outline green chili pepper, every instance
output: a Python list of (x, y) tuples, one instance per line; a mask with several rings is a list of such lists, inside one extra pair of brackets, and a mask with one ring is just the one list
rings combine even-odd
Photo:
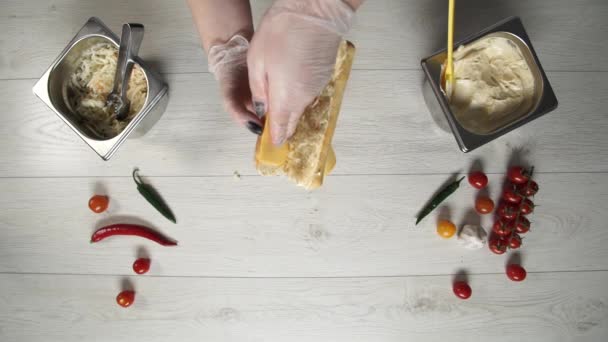
[(431, 200), (428, 205), (423, 208), (418, 217), (416, 221), (416, 225), (425, 217), (431, 212), (442, 202), (454, 192), (459, 188), (459, 183), (466, 177), (463, 177), (456, 181), (455, 181), (444, 188), (435, 196)]
[(171, 210), (158, 193), (152, 186), (143, 182), (141, 178), (137, 173), (139, 171), (136, 167), (133, 172), (133, 178), (137, 186), (139, 192), (152, 206), (166, 218), (176, 224), (176, 219)]

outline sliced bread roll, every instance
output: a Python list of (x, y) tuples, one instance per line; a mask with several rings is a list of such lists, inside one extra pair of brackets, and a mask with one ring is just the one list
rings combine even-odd
[(344, 40), (339, 47), (333, 74), (331, 80), (321, 93), (305, 110), (292, 137), (290, 137), (284, 145), (279, 147), (273, 145), (270, 138), (269, 120), (267, 119), (262, 135), (258, 138), (255, 155), (256, 167), (259, 173), (263, 175), (285, 175), (299, 185), (309, 189), (317, 188), (322, 185), (325, 174), (329, 173), (335, 165), (336, 159), (331, 143), (335, 129), (344, 93), (352, 65), (355, 49), (354, 44)]

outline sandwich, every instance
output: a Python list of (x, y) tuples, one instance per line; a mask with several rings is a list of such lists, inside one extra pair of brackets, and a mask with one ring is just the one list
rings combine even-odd
[(331, 143), (334, 133), (343, 97), (353, 61), (355, 49), (354, 45), (347, 41), (342, 41), (339, 47), (332, 76), (326, 87), (305, 110), (301, 117), (294, 134), (281, 146), (274, 146), (271, 140), (269, 124), (270, 120), (266, 118), (263, 132), (257, 141), (255, 153), (256, 168), (260, 174), (265, 176), (276, 175), (285, 175), (298, 185), (310, 190), (320, 187), (323, 183), (324, 176), (332, 171), (336, 163), (336, 157)]

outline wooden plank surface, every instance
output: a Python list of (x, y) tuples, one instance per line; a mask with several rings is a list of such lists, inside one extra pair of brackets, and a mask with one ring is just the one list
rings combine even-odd
[(135, 338), (147, 341), (349, 341), (446, 341), (484, 341), (591, 342), (604, 341), (608, 333), (608, 294), (605, 285), (608, 281), (608, 272), (531, 273), (523, 283), (513, 283), (502, 274), (469, 276), (474, 295), (467, 301), (458, 300), (451, 292), (451, 276), (447, 275), (414, 278), (252, 279), (183, 278), (135, 276), (129, 278), (138, 293), (132, 307), (123, 310), (113, 302), (125, 278), (110, 276), (94, 276), (0, 275), (0, 338), (4, 341), (56, 341), (67, 342), (91, 339), (98, 341), (131, 341)]
[[(43, 3), (14, 0), (3, 0), (0, 30), (7, 39), (0, 39), (0, 79), (33, 78), (39, 77), (89, 17), (98, 16), (117, 32), (123, 22), (142, 22), (147, 30), (140, 54), (162, 72), (176, 73), (207, 72), (206, 64), (190, 14), (185, 3), (160, 0), (108, 0), (102, 5), (93, 0), (84, 1), (60, 0)], [(608, 24), (608, 3), (603, 0), (563, 0), (547, 2), (543, 0), (498, 1), (470, 0), (458, 2), (456, 9), (456, 38), (460, 39), (511, 15), (521, 16), (545, 68), (549, 70), (608, 71), (605, 61)], [(447, 6), (443, 0), (374, 0), (366, 2), (358, 13), (356, 23), (349, 37), (360, 47), (354, 69), (402, 69), (419, 70), (419, 59), (444, 46), (445, 39)], [(272, 1), (252, 1), (256, 23)]]
[[(439, 129), (429, 114), (419, 87), (423, 77), (418, 71), (359, 71), (353, 72), (334, 139), (338, 160), (335, 174), (405, 174), (446, 173), (466, 169), (475, 159), (484, 159), (486, 172), (503, 172), (514, 154), (535, 163), (539, 172), (604, 172), (608, 170), (608, 153), (608, 115), (605, 96), (608, 86), (603, 73), (549, 73), (561, 105), (557, 110), (469, 154), (460, 152), (452, 135)], [(49, 109), (31, 93), (32, 80), (0, 81), (0, 92), (15, 94), (0, 98), (4, 121), (0, 128), (0, 135), (4, 137), (4, 145), (0, 152), (0, 177), (89, 176), (124, 176), (136, 164), (154, 175), (172, 176), (191, 175), (231, 175), (235, 169), (244, 174), (256, 174), (253, 164), (254, 136), (242, 127), (237, 127), (222, 110), (214, 81), (209, 74), (170, 75), (171, 97), (167, 112), (149, 134), (140, 139), (127, 141), (110, 162), (104, 162), (92, 151)]]
[[(349, 37), (359, 48), (334, 142), (338, 157), (337, 169), (320, 191), (304, 192), (283, 179), (254, 176), (252, 157), (255, 137), (230, 122), (221, 105), (186, 4), (162, 0), (53, 1), (45, 2), (5, 0), (0, 2), (0, 103), (2, 110), (0, 161), (0, 341), (287, 341), (579, 341), (608, 341), (608, 234), (605, 204), (608, 200), (608, 125), (606, 71), (608, 2), (601, 0), (457, 1), (456, 40), (514, 14), (521, 17), (561, 104), (556, 111), (470, 154), (461, 154), (451, 134), (439, 130), (429, 115), (421, 91), (420, 59), (445, 45), (446, 0), (368, 0), (361, 9)], [(172, 90), (167, 112), (146, 138), (128, 141), (110, 162), (103, 162), (30, 92), (34, 83), (90, 15), (99, 17), (117, 32), (123, 22), (142, 22), (147, 29), (140, 55), (164, 75)], [(490, 177), (489, 195), (497, 200), (505, 167), (512, 162), (534, 163), (540, 188), (532, 228), (519, 255), (495, 256), (487, 250), (465, 251), (452, 240), (441, 240), (433, 231), (438, 215), (450, 217), (457, 225), (479, 221), (489, 229), (492, 217), (479, 217), (470, 210), (477, 192), (465, 185), (417, 228), (412, 222), (425, 200), (456, 171), (466, 173), (472, 164), (481, 164)], [(134, 238), (118, 238), (91, 245), (87, 242), (94, 228), (113, 222), (146, 223), (179, 240), (178, 248), (165, 248)], [(178, 224), (169, 223), (141, 198), (128, 174), (138, 165), (176, 211)], [(452, 277), (460, 271), (466, 272), (474, 294), (469, 301), (460, 301), (451, 292)], [(508, 259), (521, 259), (530, 274), (524, 283), (508, 282), (503, 272)], [(92, 193), (109, 193), (112, 204), (108, 213), (95, 215), (85, 206)], [(125, 311), (113, 302), (123, 286), (134, 286), (138, 293), (135, 305)], [(154, 263), (148, 276), (135, 276), (130, 268), (135, 256), (150, 255)], [(252, 1), (256, 23), (272, 0)]]
[[(489, 215), (479, 218), (472, 209), (477, 191), (467, 184), (418, 226), (414, 226), (414, 218), (424, 203), (449, 177), (442, 175), (420, 175), (416, 176), (330, 176), (320, 191), (309, 193), (296, 188), (285, 179), (255, 176), (236, 179), (224, 177), (164, 177), (151, 179), (173, 208), (178, 220), (177, 226), (162, 218), (137, 192), (131, 178), (61, 178), (1, 179), (0, 185), (8, 195), (0, 199), (0, 272), (114, 274), (129, 274), (129, 267), (141, 247), (147, 250), (158, 264), (155, 274), (177, 276), (249, 276), (262, 277), (375, 276), (451, 274), (462, 266), (476, 273), (491, 273), (500, 271), (508, 258), (494, 255), (487, 249), (472, 251), (462, 249), (454, 239), (444, 240), (437, 236), (434, 229), (439, 213), (458, 224), (480, 222), (488, 230), (493, 222)], [(535, 201), (540, 205), (530, 218), (533, 223), (532, 232), (526, 235), (521, 253), (530, 271), (608, 270), (606, 214), (602, 204), (608, 202), (608, 174), (537, 174), (541, 190)], [(117, 238), (91, 245), (88, 241), (93, 230), (106, 224), (119, 222), (133, 223), (145, 222), (179, 240), (179, 246), (174, 248), (163, 247), (135, 238)], [(85, 205), (93, 192), (105, 192), (111, 196), (112, 206), (110, 214), (94, 215)], [(503, 177), (491, 176), (490, 195), (497, 200)]]

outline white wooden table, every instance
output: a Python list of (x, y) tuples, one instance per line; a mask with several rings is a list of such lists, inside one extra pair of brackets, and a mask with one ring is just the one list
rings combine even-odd
[[(350, 38), (359, 47), (335, 139), (338, 166), (323, 188), (308, 194), (282, 179), (257, 177), (251, 161), (255, 137), (233, 124), (222, 109), (187, 8), (182, 0), (30, 1), (2, 0), (0, 6), (0, 106), (2, 110), (0, 161), (0, 341), (420, 341), (608, 341), (608, 81), (608, 2), (601, 0), (460, 1), (456, 6), (458, 39), (512, 14), (521, 16), (559, 100), (559, 109), (469, 154), (460, 153), (452, 136), (437, 129), (428, 113), (419, 88), (423, 79), (418, 60), (444, 45), (446, 0), (370, 0), (361, 8)], [(116, 31), (122, 22), (142, 22), (147, 32), (140, 54), (163, 74), (172, 89), (167, 113), (145, 138), (128, 141), (110, 162), (103, 162), (30, 92), (33, 84), (89, 16), (98, 16)], [(509, 281), (503, 272), (507, 257), (493, 255), (487, 250), (471, 252), (459, 248), (453, 240), (442, 240), (434, 234), (435, 213), (416, 228), (413, 220), (421, 205), (454, 172), (466, 172), (472, 163), (481, 162), (491, 179), (490, 195), (497, 200), (506, 165), (513, 157), (535, 165), (540, 189), (532, 232), (526, 236), (521, 258), (530, 275), (522, 284)], [(95, 245), (87, 243), (91, 232), (103, 223), (121, 221), (145, 221), (179, 240), (179, 248), (166, 248), (136, 239), (116, 239)], [(137, 165), (174, 208), (179, 224), (168, 223), (138, 195), (129, 174)], [(453, 220), (460, 225), (469, 216), (475, 192), (467, 184), (445, 203)], [(452, 278), (461, 270), (466, 271), (474, 294), (468, 302), (457, 299), (451, 292)], [(112, 200), (111, 212), (96, 216), (85, 206), (90, 195), (104, 190)], [(138, 291), (135, 304), (129, 310), (118, 307), (113, 300), (126, 280)], [(132, 274), (131, 264), (140, 250), (148, 251), (153, 261), (152, 271), (143, 277)], [(270, 1), (254, 1), (256, 23)], [(484, 217), (481, 224), (489, 228), (491, 219)]]

